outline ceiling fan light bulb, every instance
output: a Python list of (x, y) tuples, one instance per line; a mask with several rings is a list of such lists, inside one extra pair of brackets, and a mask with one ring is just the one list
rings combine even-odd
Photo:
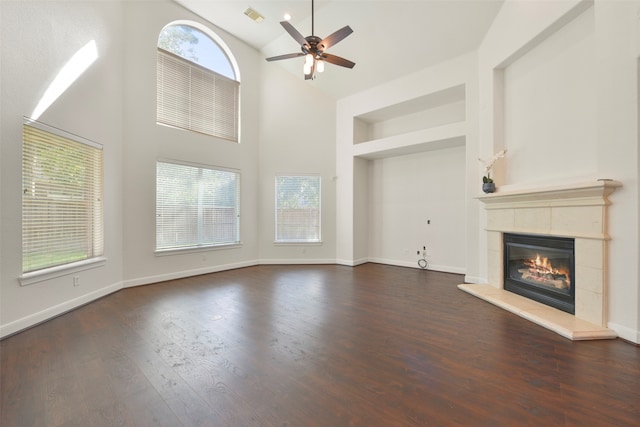
[(318, 60), (316, 64), (316, 68), (319, 73), (321, 73), (324, 71), (325, 65), (323, 60)]
[(314, 56), (310, 53), (306, 55), (305, 60), (305, 66), (307, 66), (307, 64), (310, 68), (313, 64), (314, 60)]
[(312, 68), (310, 64), (306, 63), (305, 62), (303, 69), (305, 75), (307, 75), (311, 74), (311, 68)]

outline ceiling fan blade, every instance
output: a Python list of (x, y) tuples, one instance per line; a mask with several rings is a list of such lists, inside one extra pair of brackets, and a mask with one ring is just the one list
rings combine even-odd
[(302, 46), (307, 46), (308, 48), (308, 43), (307, 41), (302, 34), (297, 31), (288, 21), (282, 21), (280, 23), (289, 34)]
[(325, 50), (341, 41), (354, 31), (348, 25), (333, 33), (324, 39), (317, 45), (320, 50)]
[(273, 61), (288, 59), (304, 56), (304, 53), (300, 52), (301, 53), (294, 53), (282, 55), (266, 58), (266, 60), (270, 62)]
[(323, 59), (325, 61), (332, 64), (348, 68), (353, 68), (355, 65), (355, 63), (351, 61), (338, 56), (324, 53), (321, 56)]

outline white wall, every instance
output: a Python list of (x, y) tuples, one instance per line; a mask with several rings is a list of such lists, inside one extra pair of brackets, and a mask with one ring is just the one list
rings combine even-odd
[[(429, 246), (432, 266), (441, 270), (468, 274), (472, 277), (478, 277), (477, 263), (473, 261), (471, 272), (464, 248), (475, 248), (477, 244), (477, 202), (472, 198), (480, 192), (481, 175), (475, 176), (477, 157), (476, 139), (477, 109), (476, 56), (471, 53), (338, 101), (337, 114), (337, 167), (338, 176), (337, 201), (337, 259), (339, 263), (353, 265), (370, 260), (417, 267), (417, 250), (424, 245)], [(368, 145), (362, 138), (382, 136), (385, 144), (394, 145), (394, 138), (403, 139), (404, 135), (389, 135), (390, 130), (399, 127), (407, 132), (417, 129), (416, 117), (423, 127), (433, 128), (453, 122), (462, 122), (466, 128), (465, 133), (445, 144), (443, 150), (415, 149), (412, 154), (389, 157), (379, 160), (368, 160), (355, 155), (354, 151)], [(382, 122), (389, 127), (384, 131), (374, 124), (376, 132), (367, 131), (357, 117), (421, 97), (459, 86), (465, 87), (465, 100), (435, 106), (428, 110), (408, 114)], [(420, 146), (426, 142), (416, 138), (414, 146)], [(414, 195), (419, 192), (422, 198), (416, 201)], [(426, 220), (431, 218), (433, 223), (427, 227)]]
[(638, 222), (640, 201), (638, 181), (639, 165), (639, 90), (640, 24), (637, 18), (640, 12), (640, 0), (624, 2), (612, 2), (600, 1), (595, 4), (596, 29), (603, 28), (597, 34), (596, 42), (597, 68), (598, 79), (597, 84), (597, 139), (598, 173), (600, 177), (617, 179), (622, 182), (624, 187), (616, 191), (611, 198), (612, 204), (609, 210), (610, 244), (609, 263), (610, 267), (609, 282), (611, 286), (609, 296), (609, 325), (624, 338), (640, 344), (640, 273), (638, 267), (640, 263)]
[[(122, 192), (123, 108), (123, 4), (119, 2), (48, 2), (0, 2), (1, 108), (1, 178), (2, 220), (0, 295), (0, 337), (9, 334), (120, 288), (122, 279)], [(79, 286), (74, 288), (71, 274), (25, 286), (20, 285), (18, 278), (21, 274), (21, 156), (23, 116), (31, 116), (39, 100), (58, 72), (75, 53), (92, 39), (96, 42), (98, 59), (38, 120), (102, 144), (104, 148), (105, 255), (108, 260), (104, 266), (74, 273), (79, 276)]]
[[(496, 174), (498, 186), (504, 189), (533, 185), (564, 184), (584, 179), (609, 178), (620, 180), (624, 186), (613, 194), (609, 211), (609, 326), (625, 339), (640, 343), (640, 306), (638, 264), (638, 77), (639, 36), (637, 16), (640, 9), (640, 2), (590, 1), (535, 2), (514, 0), (505, 2), (478, 51), (480, 87), (480, 153), (487, 158), (503, 147), (509, 150), (504, 162), (500, 163)], [(535, 153), (557, 153), (557, 158), (539, 167), (544, 155)], [(480, 258), (486, 245), (483, 235), (477, 252)]]
[(418, 258), (417, 251), (426, 246), (430, 268), (441, 271), (465, 273), (465, 208), (466, 202), (465, 179), (466, 164), (464, 144), (455, 147), (370, 161), (368, 181), (369, 199), (369, 245), (368, 256), (371, 261), (416, 267)]
[[(260, 63), (258, 52), (173, 2), (127, 2), (125, 10), (125, 29), (129, 36), (126, 48), (125, 75), (125, 126), (126, 130), (124, 150), (124, 271), (125, 287), (258, 263), (258, 154), (259, 134), (257, 124), (259, 119)], [(188, 20), (201, 23), (222, 38), (232, 52), (239, 65), (241, 85), (241, 140), (238, 144), (209, 136), (176, 129), (156, 124), (156, 49), (158, 36), (163, 27), (176, 20)], [(156, 256), (154, 252), (155, 244), (155, 175), (156, 161), (161, 158), (239, 169), (241, 173), (241, 247)]]
[[(303, 78), (302, 70), (296, 78), (276, 64), (261, 60), (262, 84), (259, 98), (260, 114), (258, 126), (260, 136), (259, 205), (259, 242), (261, 263), (335, 263), (335, 257), (335, 108), (335, 99), (317, 90)], [(275, 244), (275, 178), (276, 174), (319, 174), (321, 178), (321, 244)]]
[(517, 183), (536, 182), (543, 180), (556, 180), (586, 176), (594, 177), (597, 169), (597, 152), (595, 148), (597, 139), (596, 102), (595, 26), (593, 8), (589, 8), (532, 49), (504, 68), (504, 139), (509, 151), (508, 162), (517, 163), (519, 167), (506, 169), (505, 183)]

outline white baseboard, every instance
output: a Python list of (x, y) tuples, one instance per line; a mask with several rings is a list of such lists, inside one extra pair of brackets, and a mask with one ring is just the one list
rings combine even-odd
[[(420, 269), (419, 264), (418, 266), (417, 261), (413, 262), (408, 261), (387, 259), (377, 258), (369, 258), (368, 261), (370, 262), (383, 264), (396, 266), (407, 267), (411, 268)], [(466, 270), (464, 268), (448, 266), (440, 265), (432, 265), (430, 264), (427, 269), (428, 270), (443, 272), (448, 273), (461, 274), (465, 274)]]
[(86, 304), (124, 288), (122, 282), (119, 282), (70, 300), (64, 302), (41, 311), (24, 317), (0, 326), (0, 338), (3, 338), (39, 324), (60, 315)]
[(458, 274), (463, 275), (466, 273), (466, 269), (461, 267), (446, 266), (438, 265), (429, 265), (428, 268), (430, 270), (448, 273)]
[(299, 265), (310, 264), (308, 265), (317, 264), (319, 265), (324, 264), (336, 264), (336, 261), (333, 259), (261, 259), (258, 264), (263, 265)]
[(617, 324), (612, 322), (608, 322), (607, 327), (613, 330), (617, 333), (619, 337), (625, 340), (632, 342), (636, 344), (640, 344), (640, 331)]
[(347, 266), (357, 266), (371, 261), (367, 258), (359, 258), (361, 259), (353, 260), (345, 260), (337, 259), (333, 261), (335, 264)]
[(194, 276), (229, 270), (258, 265), (260, 263), (256, 260), (247, 261), (229, 264), (211, 266), (195, 269), (150, 276), (127, 280), (123, 282), (123, 287), (126, 288), (144, 285)]

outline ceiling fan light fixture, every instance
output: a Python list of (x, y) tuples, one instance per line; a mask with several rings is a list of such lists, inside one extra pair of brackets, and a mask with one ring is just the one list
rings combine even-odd
[(313, 54), (309, 53), (305, 55), (305, 65), (312, 66), (314, 61), (314, 57)]
[(312, 70), (312, 64), (305, 62), (304, 66), (303, 67), (303, 71), (305, 75), (310, 75)]
[(322, 73), (324, 70), (325, 66), (324, 61), (319, 59), (316, 63), (316, 69), (318, 73)]

